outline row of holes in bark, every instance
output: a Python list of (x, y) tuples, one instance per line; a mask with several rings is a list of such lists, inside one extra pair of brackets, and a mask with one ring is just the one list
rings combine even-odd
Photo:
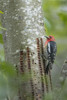
[[(44, 91), (44, 86), (43, 75), (41, 63), (40, 55), (41, 52), (43, 54), (43, 41), (41, 37), (40, 41), (41, 40), (41, 46), (38, 46), (40, 45), (39, 43), (39, 39), (37, 37), (37, 47), (38, 59), (40, 71), (42, 84), (42, 90), (43, 94), (45, 90)], [(30, 52), (28, 47), (27, 49), (27, 60), (29, 72), (31, 75), (31, 70), (30, 57)], [(20, 51), (20, 69), (22, 73), (24, 73), (23, 62), (23, 51)], [(33, 80), (32, 79), (30, 80), (32, 91), (32, 97), (34, 97), (34, 91)], [(44, 70), (45, 79), (46, 83), (46, 89), (48, 93), (48, 85), (47, 78)], [(50, 78), (51, 90), (52, 88), (51, 75), (50, 73), (49, 75)], [(43, 60), (43, 66), (45, 70), (45, 65)], [(41, 51), (40, 53), (40, 48), (41, 47)], [(35, 71), (34, 72), (35, 74)], [(36, 81), (36, 78), (35, 79)], [(37, 88), (36, 87), (36, 89), (37, 89)], [(40, 96), (40, 98), (41, 98), (41, 97)]]
[[(45, 72), (45, 60), (43, 58), (43, 65), (45, 78), (46, 84), (46, 91), (49, 92), (48, 87), (48, 83), (47, 76)], [(43, 39), (42, 38), (40, 39), (41, 43), (41, 54), (44, 55), (44, 50), (43, 43)], [(49, 77), (51, 90), (52, 90), (52, 82), (51, 75), (51, 71), (49, 69)]]

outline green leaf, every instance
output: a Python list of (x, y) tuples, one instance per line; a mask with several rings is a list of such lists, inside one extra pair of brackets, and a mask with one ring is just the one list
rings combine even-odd
[(0, 43), (3, 44), (3, 38), (1, 33), (0, 36)]
[(4, 30), (8, 30), (7, 29), (0, 26), (0, 29)]
[(16, 70), (13, 68), (15, 67), (10, 64), (5, 62), (1, 62), (0, 65), (0, 71), (2, 72), (7, 76), (12, 77), (13, 75), (13, 78), (16, 74)]
[(4, 14), (4, 12), (0, 11), (1, 14)]

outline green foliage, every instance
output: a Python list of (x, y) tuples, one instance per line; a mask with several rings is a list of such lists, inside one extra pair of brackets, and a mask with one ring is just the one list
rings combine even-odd
[(44, 100), (53, 100), (53, 96), (52, 92), (50, 92), (46, 94)]
[(0, 99), (3, 100), (3, 98), (6, 96), (7, 92), (7, 79), (0, 71)]
[(0, 13), (3, 14), (5, 13), (0, 10)]
[(0, 26), (0, 29), (3, 30), (7, 30), (7, 29)]
[[(1, 63), (0, 61), (0, 98), (1, 100), (5, 99), (8, 95), (8, 93), (12, 92), (10, 90), (10, 86), (14, 91), (14, 93), (17, 89), (17, 83), (14, 82), (16, 82), (15, 77), (16, 79), (16, 72), (13, 67), (13, 66), (7, 63), (3, 62)], [(10, 97), (10, 94), (9, 95)]]
[[(59, 36), (59, 38), (61, 34), (61, 37), (65, 37), (67, 33), (67, 27), (66, 29), (67, 25), (67, 1), (65, 0), (43, 0), (43, 4), (44, 14), (46, 21), (44, 21), (47, 32), (48, 35), (53, 34), (51, 35)], [(50, 22), (50, 26), (49, 24)]]
[(12, 98), (13, 97), (17, 96), (18, 90), (21, 85), (22, 84), (23, 84), (28, 81), (30, 80), (30, 76), (29, 73), (24, 74), (20, 73), (19, 72), (18, 70), (18, 74), (16, 68), (12, 65), (8, 63), (4, 62), (0, 62), (0, 99), (3, 100), (8, 96)]
[(0, 36), (0, 43), (3, 44), (3, 38), (1, 33)]
[(13, 66), (7, 63), (3, 62), (1, 62), (0, 65), (0, 70), (3, 74), (4, 71), (4, 73), (7, 77), (14, 76), (12, 77), (16, 76), (16, 71), (15, 71)]
[[(45, 95), (44, 100), (67, 100), (67, 81), (66, 79), (64, 83), (62, 80), (61, 87), (61, 88), (56, 87), (56, 88), (52, 90), (54, 91), (51, 91)], [(63, 83), (65, 84), (62, 84)]]

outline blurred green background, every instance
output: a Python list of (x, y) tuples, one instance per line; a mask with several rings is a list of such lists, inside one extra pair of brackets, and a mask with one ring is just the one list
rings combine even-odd
[[(63, 88), (62, 85), (60, 86), (60, 81), (61, 73), (64, 62), (65, 58), (66, 60), (67, 54), (67, 0), (43, 0), (43, 4), (44, 16), (44, 21), (46, 33), (46, 35), (53, 35), (55, 37), (57, 44), (57, 53), (55, 62), (53, 66), (52, 73), (52, 77), (53, 87), (55, 90), (55, 94), (53, 94), (54, 98), (52, 99), (51, 96), (51, 92), (50, 94), (47, 98), (46, 100), (56, 100), (56, 99), (59, 100), (67, 100), (67, 94), (66, 96), (67, 90), (67, 86), (66, 88), (67, 83), (67, 79), (66, 82), (64, 84)], [(59, 86), (60, 87), (62, 88), (60, 90)]]
[(57, 44), (57, 53), (55, 63), (53, 67), (52, 73), (53, 75), (52, 74), (54, 86), (56, 86), (58, 84), (59, 78), (62, 68), (65, 58), (66, 60), (67, 54), (67, 0), (43, 0), (43, 4), (44, 16), (44, 21), (46, 33), (46, 35), (53, 35), (55, 37)]
[(43, 4), (44, 14), (45, 18), (44, 19), (46, 30), (46, 32), (49, 34), (47, 35), (51, 34), (55, 36), (56, 37), (62, 37), (60, 38), (66, 37), (67, 27), (67, 0), (43, 0)]

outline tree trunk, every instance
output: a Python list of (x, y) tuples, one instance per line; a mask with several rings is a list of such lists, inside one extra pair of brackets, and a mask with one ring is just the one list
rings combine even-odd
[[(37, 49), (36, 38), (43, 38), (45, 34), (44, 30), (44, 26), (42, 10), (41, 3), (42, 5), (42, 0), (0, 0), (1, 8), (1, 9), (4, 13), (3, 15), (2, 22), (3, 28), (4, 26), (7, 30), (3, 32), (4, 45), (5, 51), (5, 57), (6, 61), (7, 61), (13, 64), (14, 65), (18, 65), (19, 67), (20, 63), (19, 65), (20, 60), (18, 59), (20, 59), (19, 52), (21, 50), (23, 50), (24, 55), (23, 62), (25, 73), (27, 68), (28, 67), (27, 56), (27, 47), (31, 48), (30, 49), (30, 55), (32, 55), (30, 60), (31, 62), (31, 69), (33, 73), (33, 82), (34, 90), (35, 100), (42, 100), (42, 96), (41, 81), (40, 71), (38, 63)], [(26, 88), (27, 93), (28, 92), (28, 88), (30, 88), (32, 87), (28, 85)], [(27, 98), (25, 99), (24, 98), (23, 96), (22, 99), (23, 100), (29, 100)], [(26, 84), (27, 86), (27, 83)], [(31, 92), (31, 89), (30, 90)]]

